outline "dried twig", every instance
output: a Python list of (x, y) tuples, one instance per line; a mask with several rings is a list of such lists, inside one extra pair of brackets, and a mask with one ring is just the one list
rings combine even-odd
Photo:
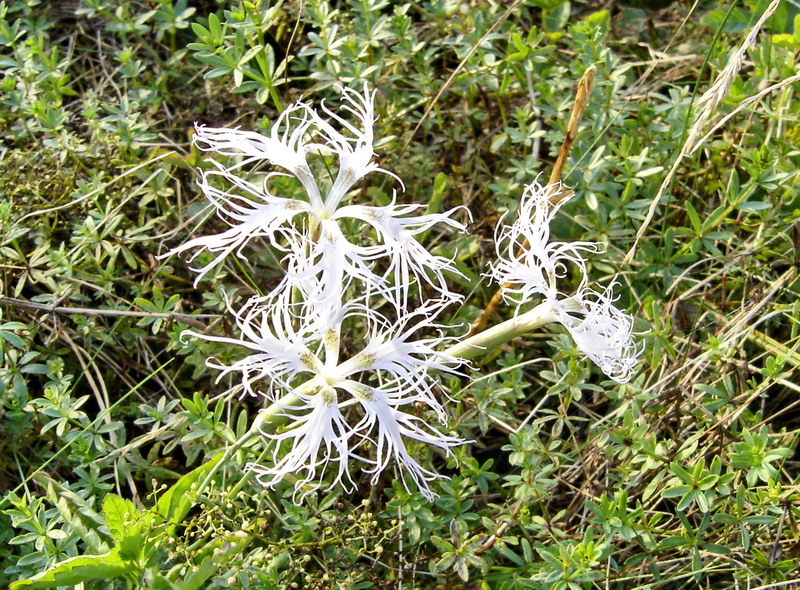
[(124, 310), (92, 309), (42, 304), (26, 300), (6, 297), (0, 297), (0, 305), (6, 305), (28, 310), (37, 313), (69, 315), (124, 317), (147, 318), (161, 318), (179, 321), (193, 327), (200, 329), (206, 329), (207, 325), (199, 321), (198, 318), (217, 318), (215, 314), (203, 314), (193, 315), (171, 312), (167, 313), (149, 312), (143, 312)]

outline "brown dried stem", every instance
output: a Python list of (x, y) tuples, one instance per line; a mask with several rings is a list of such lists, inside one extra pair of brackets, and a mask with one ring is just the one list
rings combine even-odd
[(26, 300), (7, 297), (0, 297), (0, 305), (6, 305), (31, 311), (37, 313), (68, 315), (78, 315), (98, 317), (102, 316), (117, 317), (152, 318), (161, 318), (171, 320), (176, 320), (196, 328), (203, 329), (208, 327), (197, 318), (207, 318), (216, 316), (206, 314), (200, 315), (191, 315), (174, 312), (161, 313), (153, 312), (142, 312), (126, 310), (114, 310), (82, 308), (42, 304)]

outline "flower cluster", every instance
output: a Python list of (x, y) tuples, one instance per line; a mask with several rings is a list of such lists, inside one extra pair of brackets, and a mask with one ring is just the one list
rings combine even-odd
[[(281, 432), (263, 432), (274, 444), (271, 465), (248, 465), (263, 484), (272, 487), (292, 473), (297, 479), (296, 491), (301, 495), (318, 488), (326, 472), (330, 470), (329, 484), (352, 489), (351, 462), (361, 462), (375, 480), (393, 459), (427, 497), (433, 498), (428, 482), (441, 476), (421, 465), (405, 447), (408, 440), (424, 442), (447, 453), (463, 440), (437, 432), (421, 415), (429, 414), (444, 422), (444, 409), (437, 400), (434, 373), (455, 371), (460, 361), (435, 351), (446, 339), (435, 319), (444, 306), (461, 298), (449, 290), (444, 273), (457, 273), (452, 260), (429, 253), (414, 237), (438, 224), (463, 232), (464, 226), (453, 218), (455, 212), (420, 214), (420, 205), (391, 204), (379, 207), (346, 202), (353, 188), (364, 177), (374, 171), (396, 177), (373, 162), (374, 95), (365, 88), (363, 93), (344, 88), (338, 113), (322, 105), (319, 111), (302, 102), (287, 108), (266, 135), (248, 131), (197, 127), (194, 142), (200, 149), (233, 159), (229, 166), (211, 159), (211, 169), (203, 172), (199, 187), (229, 228), (215, 235), (196, 237), (166, 255), (192, 251), (191, 261), (207, 251), (212, 259), (196, 270), (198, 281), (231, 254), (244, 258), (250, 243), (260, 237), (280, 253), (285, 271), (281, 284), (267, 296), (250, 298), (240, 310), (231, 310), (240, 334), (236, 339), (186, 331), (187, 336), (240, 346), (250, 354), (228, 366), (210, 359), (207, 364), (222, 371), (218, 375), (239, 374), (246, 394), (265, 396), (270, 402), (281, 405), (291, 424)], [(338, 172), (327, 186), (312, 169), (311, 154), (321, 159), (333, 156)], [(302, 197), (274, 195), (270, 188), (277, 175), (297, 179)], [(382, 307), (390, 311), (386, 316), (376, 311)]]
[[(551, 241), (549, 225), (566, 199), (557, 200), (563, 193), (561, 184), (541, 185), (535, 181), (525, 188), (517, 217), (511, 225), (499, 224), (496, 232), (497, 260), (491, 267), (491, 276), (504, 287), (504, 295), (509, 299), (517, 295), (523, 300), (540, 294), (551, 307), (553, 320), (565, 326), (581, 350), (611, 378), (620, 383), (629, 381), (635, 369), (637, 358), (643, 349), (635, 344), (633, 329), (633, 318), (614, 307), (613, 283), (601, 293), (587, 287), (586, 263), (582, 253), (602, 252), (602, 244), (582, 241), (568, 242)], [(570, 267), (576, 268), (580, 275), (580, 283), (574, 295), (566, 295), (559, 290), (559, 279), (564, 278)]]
[[(457, 208), (443, 213), (421, 213), (419, 204), (398, 204), (395, 193), (389, 205), (373, 206), (348, 202), (358, 181), (374, 172), (396, 177), (373, 162), (374, 93), (360, 92), (344, 88), (338, 113), (322, 105), (318, 111), (302, 101), (286, 109), (266, 135), (238, 129), (196, 128), (195, 143), (201, 150), (222, 155), (232, 162), (226, 165), (212, 159), (198, 185), (228, 228), (221, 233), (193, 238), (164, 256), (191, 252), (190, 261), (203, 257), (205, 264), (196, 269), (198, 282), (231, 254), (245, 259), (255, 238), (269, 244), (282, 260), (284, 275), (270, 294), (252, 297), (238, 310), (228, 306), (237, 326), (237, 338), (187, 331), (186, 336), (236, 346), (248, 353), (230, 366), (209, 358), (207, 365), (220, 371), (218, 376), (236, 375), (247, 395), (266, 397), (290, 422), (283, 430), (261, 430), (273, 444), (271, 464), (247, 466), (265, 486), (273, 487), (291, 474), (300, 497), (324, 485), (355, 489), (351, 466), (359, 462), (374, 482), (393, 460), (428, 499), (435, 497), (428, 484), (441, 476), (424, 465), (407, 450), (408, 441), (422, 442), (446, 454), (463, 440), (436, 430), (430, 418), (445, 424), (445, 410), (438, 400), (437, 374), (456, 374), (462, 359), (483, 349), (483, 340), (468, 339), (447, 352), (440, 351), (449, 339), (436, 319), (444, 307), (462, 298), (450, 290), (445, 275), (459, 274), (452, 260), (430, 253), (416, 239), (436, 226), (464, 232), (466, 227), (454, 218)], [(526, 299), (540, 294), (545, 300), (525, 325), (538, 326), (551, 321), (563, 323), (581, 349), (609, 376), (623, 383), (631, 378), (639, 351), (633, 342), (632, 318), (614, 307), (613, 285), (600, 293), (587, 287), (585, 254), (600, 252), (598, 243), (550, 241), (550, 225), (560, 206), (549, 198), (561, 185), (540, 186), (536, 181), (525, 189), (516, 221), (497, 228), (497, 261), (490, 272), (505, 288), (505, 296)], [(575, 267), (582, 278), (577, 291), (569, 296), (559, 290), (559, 282)], [(328, 183), (315, 170), (314, 161), (337, 167)], [(505, 334), (502, 324), (487, 332), (492, 339)], [(296, 180), (294, 193), (277, 176)], [(273, 194), (272, 186), (281, 186), (284, 195)]]

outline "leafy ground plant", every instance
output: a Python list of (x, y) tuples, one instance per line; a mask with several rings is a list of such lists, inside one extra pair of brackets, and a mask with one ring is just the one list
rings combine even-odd
[[(583, 1), (393, 3), (369, 1), (65, 2), (18, 0), (0, 4), (0, 101), (2, 308), (0, 343), (2, 582), (16, 587), (153, 588), (462, 588), (688, 588), (789, 587), (797, 582), (796, 370), (798, 363), (797, 249), (797, 8), (789, 1), (674, 3), (662, 7)], [(315, 203), (309, 177), (292, 162), (253, 158), (242, 139), (292, 141), (284, 129), (306, 125), (300, 150), (321, 196)], [(245, 234), (235, 228), (258, 205), (284, 212), (284, 220)], [(477, 336), (463, 336), (496, 294), (499, 281), (511, 285)], [(580, 79), (596, 71), (579, 126), (571, 116)], [(411, 380), (416, 393), (393, 405), (400, 393), (393, 379)], [(310, 377), (316, 388), (273, 406)], [(283, 347), (257, 348), (277, 335), (280, 322)], [(559, 190), (544, 183), (561, 164)], [(184, 264), (190, 249), (202, 280)], [(270, 315), (281, 300), (286, 316)]]

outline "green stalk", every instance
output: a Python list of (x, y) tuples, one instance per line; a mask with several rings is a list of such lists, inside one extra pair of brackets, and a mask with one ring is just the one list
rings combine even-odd
[(520, 335), (532, 331), (556, 320), (552, 305), (549, 301), (545, 301), (534, 308), (511, 319), (476, 334), (443, 351), (443, 355), (469, 360), (486, 352), (490, 352)]
[[(232, 489), (227, 494), (227, 499), (234, 499), (238, 493), (251, 479), (253, 472), (252, 470), (247, 470), (242, 476)], [(261, 453), (255, 461), (255, 464), (259, 464), (266, 458), (271, 445), (267, 444)]]

